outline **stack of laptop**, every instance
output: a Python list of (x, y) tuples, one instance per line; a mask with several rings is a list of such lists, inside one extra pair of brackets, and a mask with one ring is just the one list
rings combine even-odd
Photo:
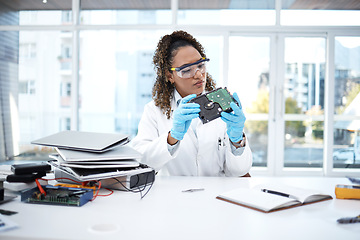
[[(138, 187), (139, 184), (143, 185), (154, 181), (154, 169), (140, 163), (142, 155), (126, 144), (129, 142), (129, 136), (122, 134), (98, 133), (91, 132), (71, 131), (64, 131), (30, 142), (33, 144), (55, 147), (56, 153), (49, 156), (54, 160), (48, 162), (55, 168), (55, 178), (67, 183), (66, 179), (70, 179), (81, 182), (97, 180), (101, 180), (106, 183), (108, 182), (119, 183), (119, 177), (130, 188), (137, 187), (130, 184), (132, 177), (136, 177), (133, 181), (135, 181)], [(115, 181), (105, 181), (116, 178)], [(144, 179), (139, 182), (140, 178)]]

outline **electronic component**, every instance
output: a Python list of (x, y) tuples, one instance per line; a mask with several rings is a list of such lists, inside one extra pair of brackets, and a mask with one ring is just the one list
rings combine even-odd
[(43, 172), (47, 172), (51, 170), (51, 165), (48, 164), (44, 162), (40, 162), (42, 163), (33, 163), (19, 164), (15, 164), (11, 166), (11, 171), (16, 175), (30, 174), (34, 173)]
[[(103, 187), (119, 189), (131, 189), (129, 190), (135, 189), (151, 184), (155, 181), (155, 171), (151, 168), (145, 165), (141, 164), (140, 167), (132, 170), (125, 170), (120, 174), (106, 177), (106, 178), (101, 179), (102, 188)], [(75, 177), (74, 175), (56, 167), (54, 170), (55, 178), (57, 178), (59, 182), (66, 183), (74, 183), (74, 181), (81, 182), (83, 181)], [(81, 170), (80, 168), (75, 170)], [(95, 177), (94, 180), (98, 180)], [(117, 172), (120, 173), (122, 172)]]
[(88, 189), (92, 189), (94, 192), (94, 194), (96, 190), (96, 186), (86, 186), (74, 184), (69, 184), (61, 183), (57, 183), (59, 184), (55, 184), (55, 186), (67, 187), (74, 188), (81, 188)]
[(45, 204), (52, 205), (75, 206), (81, 206), (85, 204), (93, 198), (93, 189), (77, 188), (71, 188), (47, 185), (42, 187), (46, 193), (46, 195), (41, 193), (38, 187), (23, 191), (21, 194), (21, 201), (28, 203)]
[(19, 175), (15, 174), (8, 175), (6, 178), (6, 181), (11, 182), (18, 182), (29, 183), (35, 181), (35, 179), (41, 178), (42, 177), (46, 175), (46, 172), (37, 172), (39, 173), (23, 174)]
[(344, 185), (338, 184), (340, 185), (336, 185), (335, 190), (336, 198), (341, 199), (360, 199), (360, 185)]
[(201, 95), (189, 101), (190, 102), (198, 103), (200, 106), (200, 110), (199, 117), (204, 124), (209, 122), (221, 116), (221, 112), (225, 111), (226, 112), (231, 112), (232, 110), (229, 103), (233, 102), (237, 104), (238, 105), (237, 101), (231, 95), (226, 88), (219, 88), (214, 90), (207, 93)]
[(105, 179), (101, 180), (102, 187), (106, 187), (112, 189), (132, 190), (146, 187), (148, 185), (153, 184), (153, 183), (155, 179), (155, 172), (156, 171), (152, 170), (151, 171), (135, 174), (130, 174), (126, 176)]

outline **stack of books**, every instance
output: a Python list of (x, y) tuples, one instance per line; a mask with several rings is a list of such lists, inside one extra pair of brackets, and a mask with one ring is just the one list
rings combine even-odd
[(70, 131), (63, 131), (31, 142), (34, 144), (55, 147), (56, 153), (49, 156), (54, 160), (48, 162), (55, 168), (55, 177), (68, 178), (82, 182), (86, 181), (99, 180), (146, 173), (154, 170), (140, 163), (142, 155), (138, 152), (126, 144), (129, 142), (128, 136), (123, 134), (97, 133), (92, 132)]

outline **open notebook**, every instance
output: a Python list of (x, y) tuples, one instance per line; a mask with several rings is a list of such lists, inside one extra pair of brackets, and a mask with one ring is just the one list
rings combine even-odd
[(322, 201), (332, 199), (332, 196), (326, 193), (320, 191), (300, 188), (284, 185), (262, 184), (264, 185), (259, 185), (252, 188), (240, 188), (229, 191), (221, 194), (217, 196), (217, 200), (218, 199), (263, 212), (267, 213), (299, 206)]

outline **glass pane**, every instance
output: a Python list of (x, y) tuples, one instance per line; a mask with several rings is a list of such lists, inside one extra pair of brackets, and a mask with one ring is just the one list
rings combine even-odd
[(249, 118), (249, 114), (246, 114), (247, 118), (244, 131), (248, 135), (253, 156), (253, 166), (258, 166), (265, 167), (267, 166), (267, 162), (268, 134), (268, 121), (262, 121), (248, 120)]
[(0, 0), (0, 19), (2, 16), (5, 21), (1, 21), (2, 25), (54, 25), (67, 24), (72, 22), (72, 13), (71, 9), (72, 5), (72, 0), (42, 0), (36, 1), (20, 0), (14, 1)]
[(324, 98), (325, 60), (325, 38), (289, 37), (285, 39), (285, 78), (284, 87), (285, 125), (285, 145), (284, 166), (322, 167), (323, 155), (323, 140)]
[(284, 161), (284, 167), (322, 167), (323, 157), (323, 121), (285, 121), (285, 138)]
[(334, 108), (334, 140), (333, 153), (334, 167), (343, 168), (360, 168), (360, 138), (359, 134), (360, 126), (360, 47), (360, 37), (335, 37), (335, 75)]
[(150, 1), (144, 0), (134, 1), (130, 0), (114, 1), (105, 0), (101, 1), (95, 0), (89, 0), (85, 1), (81, 1), (81, 5), (80, 7), (82, 10), (80, 14), (81, 24), (92, 24), (96, 25), (107, 24), (171, 24), (172, 19), (171, 10), (171, 1)]
[(247, 118), (245, 126), (245, 131), (249, 138), (254, 157), (254, 164), (258, 166), (266, 166), (267, 162), (267, 154), (269, 99), (269, 74), (270, 52), (270, 39), (267, 37), (251, 37), (231, 36), (229, 40), (229, 65), (228, 88), (230, 92), (236, 92), (239, 97)]
[(359, 9), (360, 6), (358, 1), (346, 0), (338, 1), (340, 0), (325, 0), (327, 1), (319, 0), (306, 1), (302, 0), (303, 1), (295, 0), (281, 0), (282, 5), (282, 9), (316, 9), (337, 10), (344, 10)]
[(19, 16), (20, 21), (20, 25), (59, 25), (64, 24), (62, 25), (71, 24), (72, 22), (72, 11), (57, 11), (53, 10), (55, 11), (20, 11)]
[(116, 31), (100, 30), (98, 31), (82, 31), (80, 34), (81, 43), (80, 48), (80, 67), (80, 130), (84, 131), (105, 132), (122, 132), (133, 136), (136, 135), (138, 123), (142, 114), (144, 105), (151, 100), (152, 87), (155, 79), (155, 74), (152, 63), (152, 58), (158, 41), (165, 32), (155, 31)]
[(360, 26), (360, 18), (359, 3), (352, 1), (340, 1), (336, 0), (320, 1), (306, 1), (286, 0), (282, 0), (281, 21), (281, 25), (294, 25), (317, 26)]
[(344, 11), (322, 10), (281, 10), (281, 25), (286, 25), (309, 26), (360, 26), (360, 11)]
[(211, 25), (209, 24), (218, 25), (275, 25), (275, 0), (259, 0), (255, 1), (249, 0), (215, 1), (203, 1), (197, 0), (191, 1), (179, 0), (178, 24), (200, 25), (202, 24)]
[(208, 72), (216, 82), (217, 86), (224, 86), (223, 77), (223, 37), (221, 36), (194, 36), (201, 44), (204, 48), (206, 55), (210, 60), (207, 64), (207, 68)]
[(19, 90), (18, 97), (18, 101), (20, 137), (20, 152), (24, 152), (35, 147), (29, 143), (34, 140), (63, 130), (70, 130), (70, 126), (68, 122), (70, 118), (70, 100), (71, 92), (64, 87), (71, 83), (71, 64), (64, 69), (64, 61), (71, 61), (71, 56), (65, 54), (63, 50), (69, 44), (68, 40), (72, 38), (72, 34), (58, 31), (21, 31), (19, 35), (19, 58), (18, 81)]

